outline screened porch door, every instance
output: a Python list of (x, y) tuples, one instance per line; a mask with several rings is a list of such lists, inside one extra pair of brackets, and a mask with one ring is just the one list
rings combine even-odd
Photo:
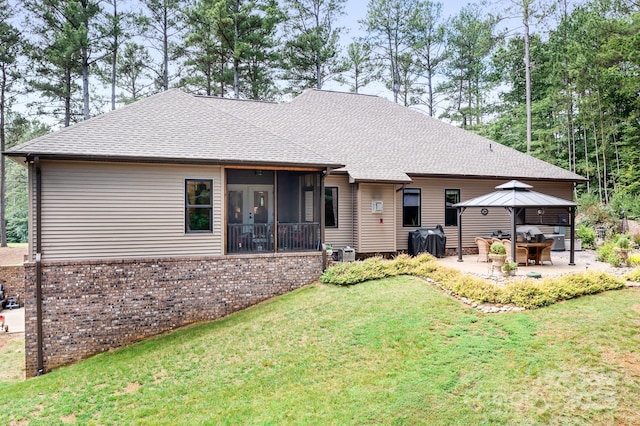
[(273, 233), (272, 226), (274, 219), (274, 211), (273, 186), (267, 185), (247, 185), (229, 184), (227, 195), (228, 203), (227, 207), (230, 235), (228, 236), (237, 249), (253, 251), (273, 250)]

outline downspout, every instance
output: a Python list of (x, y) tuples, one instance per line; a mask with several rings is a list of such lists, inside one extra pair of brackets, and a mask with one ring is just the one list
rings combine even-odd
[(36, 184), (35, 212), (36, 216), (36, 256), (35, 260), (36, 272), (36, 310), (37, 332), (37, 376), (44, 374), (43, 355), (43, 329), (42, 306), (42, 274), (41, 255), (42, 251), (41, 238), (41, 193), (42, 183), (41, 170), (39, 156), (35, 156), (34, 160)]
[(326, 271), (328, 262), (327, 253), (325, 249), (325, 201), (324, 203), (325, 195), (325, 178), (329, 173), (331, 169), (327, 168), (320, 173), (320, 190), (318, 196), (318, 200), (320, 207), (320, 216), (319, 220), (320, 226), (320, 241), (319, 248), (322, 252), (322, 270)]

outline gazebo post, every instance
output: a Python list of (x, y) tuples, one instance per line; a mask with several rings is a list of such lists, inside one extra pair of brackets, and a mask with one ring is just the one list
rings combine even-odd
[(511, 228), (510, 232), (511, 236), (511, 255), (512, 261), (516, 262), (516, 220), (515, 222), (516, 212), (515, 207), (509, 207), (508, 209), (510, 216), (511, 224), (510, 222)]
[(457, 246), (458, 256), (458, 262), (463, 262), (462, 253), (462, 215), (465, 209), (465, 207), (458, 207), (457, 209), (458, 223), (458, 242)]
[(575, 266), (575, 258), (574, 260), (575, 252), (575, 207), (569, 207), (570, 217), (570, 253), (569, 266)]

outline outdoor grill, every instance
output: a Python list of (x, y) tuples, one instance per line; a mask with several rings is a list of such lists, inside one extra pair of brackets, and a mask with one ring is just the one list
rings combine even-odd
[(517, 242), (532, 242), (539, 243), (544, 242), (545, 238), (544, 234), (539, 228), (535, 226), (528, 226), (518, 226), (516, 230), (516, 234)]
[(441, 225), (438, 225), (434, 228), (425, 228), (409, 232), (408, 249), (410, 255), (415, 256), (426, 251), (436, 257), (441, 258), (445, 256), (446, 240), (446, 236)]

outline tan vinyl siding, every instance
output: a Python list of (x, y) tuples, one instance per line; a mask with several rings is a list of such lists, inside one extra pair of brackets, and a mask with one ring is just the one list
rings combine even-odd
[[(375, 184), (361, 183), (359, 186), (359, 200), (360, 212), (358, 216), (360, 235), (360, 243), (357, 251), (362, 253), (385, 252), (396, 252), (396, 210), (395, 189), (394, 185), (384, 184)], [(371, 204), (374, 200), (379, 201), (383, 201), (383, 213), (372, 213), (371, 208)]]
[[(495, 191), (495, 186), (506, 182), (487, 179), (456, 179), (434, 178), (414, 178), (414, 181), (405, 188), (421, 188), (421, 228), (432, 228), (439, 224), (443, 226), (447, 239), (447, 248), (456, 248), (458, 241), (458, 226), (445, 226), (445, 189), (460, 189), (460, 201), (468, 200)], [(501, 230), (506, 233), (510, 230), (510, 216), (505, 208), (496, 208), (490, 209), (486, 217), (481, 214), (480, 209), (466, 209), (462, 217), (463, 247), (475, 247), (474, 236), (490, 235), (493, 230)], [(532, 190), (569, 200), (573, 200), (573, 183), (567, 183), (527, 181), (522, 181), (533, 186)], [(408, 233), (419, 228), (402, 226), (402, 190), (395, 196), (398, 207), (396, 214), (397, 232), (397, 238), (396, 243), (399, 250), (408, 250)], [(539, 226), (544, 233), (553, 233), (553, 226)]]
[[(100, 259), (123, 258), (222, 255), (222, 221), (221, 168), (216, 166), (160, 165), (149, 164), (53, 162), (43, 162), (42, 231), (43, 260)], [(213, 179), (213, 232), (185, 234), (185, 179)]]
[(349, 184), (347, 176), (333, 175), (329, 175), (325, 180), (325, 187), (338, 187), (338, 228), (325, 227), (325, 242), (333, 245), (334, 248), (349, 246), (354, 247), (353, 201), (352, 192), (352, 184)]

